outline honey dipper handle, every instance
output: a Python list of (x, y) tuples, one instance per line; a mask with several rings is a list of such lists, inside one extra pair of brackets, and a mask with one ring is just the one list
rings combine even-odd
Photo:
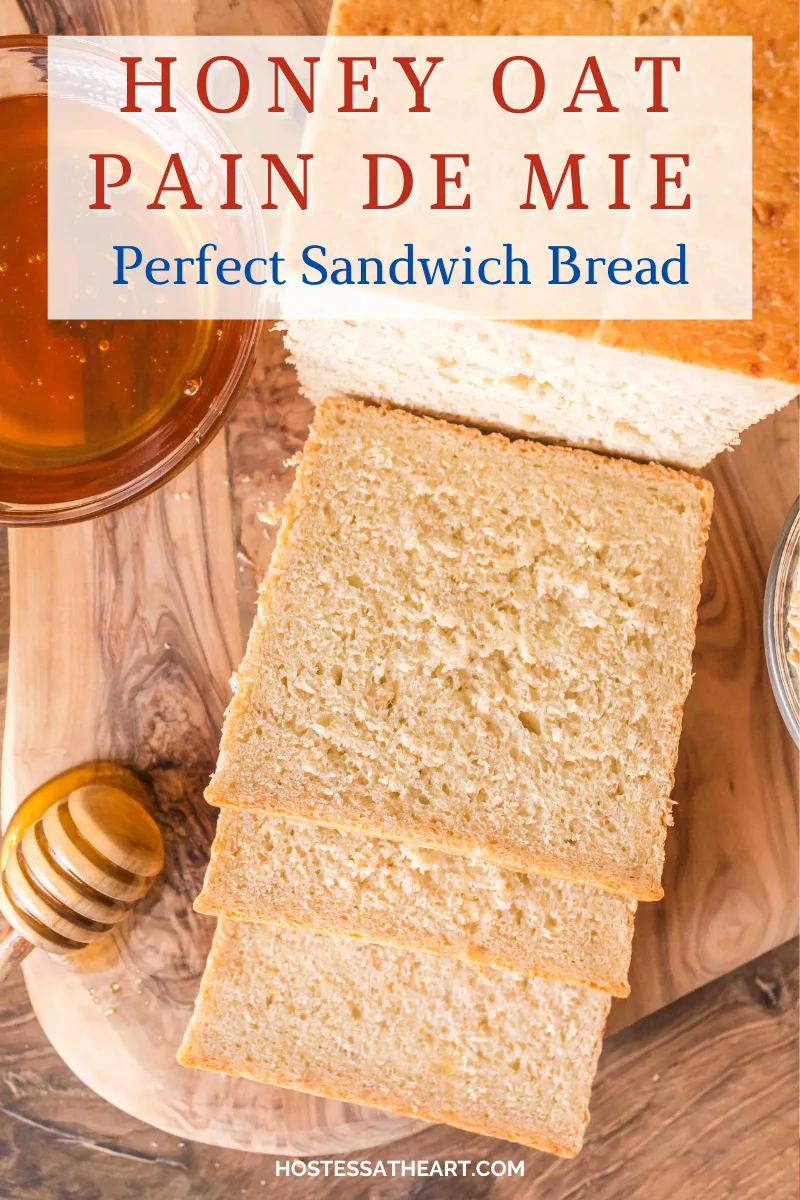
[(30, 952), (33, 948), (29, 942), (12, 928), (9, 927), (0, 940), (0, 982), (4, 981), (7, 976), (16, 964), (22, 961)]

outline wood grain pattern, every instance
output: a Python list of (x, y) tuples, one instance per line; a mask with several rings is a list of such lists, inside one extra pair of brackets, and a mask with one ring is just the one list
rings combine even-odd
[[(302, 443), (309, 414), (275, 336), (266, 339), (261, 364), (228, 432), (232, 464), (232, 496), (239, 538), (235, 568), (227, 522), (230, 506), (221, 442), (177, 483), (120, 516), (77, 529), (13, 533), (14, 598), (12, 699), (3, 790), (5, 814), (29, 787), (68, 763), (99, 754), (124, 758), (152, 774), (167, 835), (170, 886), (157, 895), (127, 933), (114, 963), (87, 962), (85, 976), (67, 974), (42, 957), (29, 966), (29, 979), (38, 1013), (64, 1054), (95, 1087), (155, 1122), (173, 1120), (140, 1063), (147, 1060), (166, 1088), (195, 1088), (190, 1103), (215, 1107), (219, 1123), (206, 1132), (229, 1138), (252, 1124), (277, 1122), (283, 1132), (332, 1124), (341, 1148), (398, 1133), (391, 1119), (377, 1131), (366, 1116), (301, 1097), (277, 1101), (263, 1089), (239, 1103), (233, 1083), (221, 1102), (208, 1079), (175, 1068), (171, 1058), (205, 954), (209, 925), (189, 910), (188, 898), (198, 887), (211, 832), (211, 816), (198, 797), (215, 752), (228, 675), (240, 652), (233, 580), (236, 571), (243, 624), (249, 626), (255, 582), (266, 566), (274, 532), (259, 523), (256, 512), (286, 495), (293, 473), (284, 463)], [(797, 488), (796, 410), (789, 410), (747, 433), (740, 448), (713, 464), (710, 474), (718, 490), (696, 657), (697, 679), (689, 702), (676, 788), (676, 826), (669, 843), (665, 902), (640, 908), (633, 966), (634, 993), (613, 1014), (619, 1027), (773, 945), (796, 930), (796, 762), (768, 691), (760, 639), (760, 606), (766, 567), (779, 526)], [(63, 4), (0, 0), (4, 33), (29, 25), (44, 32), (320, 32), (326, 17), (324, 1), (289, 0), (263, 7), (253, 1), (185, 0), (168, 8), (154, 0), (85, 0)], [(52, 652), (41, 644), (41, 630), (53, 630)], [(71, 1020), (56, 1019), (54, 995)], [(613, 1128), (619, 1114), (601, 1104)], [(704, 1046), (699, 1026), (693, 1029), (696, 1047)]]
[[(241, 655), (224, 434), (178, 479), (132, 508), (106, 519), (61, 530), (15, 530), (10, 534), (12, 607), (9, 700), (3, 762), (3, 821), (31, 789), (66, 766), (101, 757), (124, 762), (149, 775), (168, 854), (164, 881), (115, 932), (106, 960), (81, 951), (71, 972), (38, 952), (26, 963), (25, 974), (34, 1008), (53, 1045), (81, 1078), (106, 1099), (158, 1126), (211, 1142), (264, 1151), (281, 1146), (308, 1153), (333, 1148), (352, 1149), (390, 1140), (416, 1127), (416, 1122), (361, 1108), (178, 1068), (175, 1058), (210, 943), (212, 923), (192, 912), (213, 835), (214, 814), (201, 798), (214, 759), (230, 675)], [(164, 5), (151, 0), (82, 0), (67, 4), (21, 0), (20, 9), (31, 31), (47, 33), (195, 32), (197, 15), (191, 0)]]
[(413, 1128), (414, 1123), (365, 1110), (179, 1068), (174, 1056), (189, 1016), (210, 941), (212, 923), (192, 912), (213, 835), (214, 815), (201, 796), (215, 757), (229, 677), (241, 654), (224, 441), (218, 440), (179, 478), (139, 504), (102, 520), (62, 529), (10, 531), (11, 622), (7, 728), (4, 748), (3, 799), (5, 820), (29, 791), (69, 765), (100, 758), (123, 762), (148, 775), (167, 852), (165, 877), (114, 932), (113, 939), (74, 955), (72, 970), (38, 952), (24, 965), (34, 1011), (55, 1047), (82, 1080), (111, 1102), (161, 1128), (216, 1143), (266, 1151), (291, 1144), (298, 1152), (375, 1144)]
[(195, 1144), (157, 1132), (107, 1105), (76, 1080), (53, 1053), (31, 1015), (21, 982), (0, 994), (0, 1195), (9, 1200), (138, 1200), (142, 1195), (170, 1200), (680, 1200), (796, 1200), (798, 1163), (796, 1129), (797, 1081), (797, 945), (791, 943), (608, 1039), (601, 1059), (586, 1146), (578, 1160), (558, 1161), (512, 1144), (436, 1126), (386, 1148), (352, 1158), (381, 1162), (423, 1160), (482, 1160), (524, 1162), (524, 1176), (509, 1178), (294, 1178), (276, 1175), (276, 1159)]
[[(741, 557), (730, 550), (756, 513), (741, 515), (747, 493), (736, 476), (723, 476), (698, 642), (698, 676), (689, 709), (677, 789), (678, 819), (671, 841), (667, 899), (659, 906), (642, 906), (638, 926), (632, 997), (618, 1006), (612, 1020), (616, 1028), (747, 959), (794, 930), (793, 759), (772, 706), (760, 657), (760, 591), (773, 536), (768, 529), (743, 544), (753, 555), (748, 590), (743, 591)], [(161, 515), (142, 524), (136, 509), (109, 520), (116, 526), (98, 539), (96, 567), (83, 582), (74, 580), (75, 596), (96, 590), (103, 625), (115, 631), (110, 640), (89, 624), (86, 604), (61, 605), (59, 647), (100, 646), (94, 677), (84, 668), (83, 682), (88, 692), (104, 687), (104, 711), (117, 715), (109, 730), (94, 726), (86, 755), (126, 754), (138, 746), (135, 764), (159, 777), (159, 763), (203, 764), (195, 778), (191, 828), (181, 828), (182, 845), (191, 860), (175, 867), (191, 884), (180, 901), (185, 905), (199, 883), (210, 833), (210, 818), (198, 795), (213, 757), (220, 715), (228, 694), (224, 683), (239, 652), (223, 632), (236, 626), (230, 582), (224, 619), (206, 591), (217, 570), (177, 590), (203, 608), (196, 618), (174, 606), (168, 575), (200, 561), (220, 563), (219, 547), (203, 555), (210, 533), (193, 519), (193, 487), (182, 480), (172, 487), (172, 509), (159, 492)], [(279, 503), (289, 488), (294, 468), (285, 464), (301, 444), (310, 415), (275, 334), (265, 339), (255, 376), (228, 431), (232, 468), (232, 493), (240, 541), (237, 567), (242, 624), (249, 627), (255, 585), (267, 563), (275, 531), (256, 516), (269, 502)], [(56, 593), (24, 590), (56, 552), (55, 544), (37, 544), (35, 538), (85, 538), (91, 526), (65, 531), (37, 531), (18, 581), (16, 553), (11, 555), (14, 586), (29, 628), (41, 627), (56, 607)], [(25, 713), (45, 712), (45, 727), (61, 730), (62, 757), (45, 770), (64, 767), (63, 751), (74, 710), (55, 681), (69, 672), (65, 663), (42, 662), (37, 661), (26, 673), (42, 683), (42, 695), (28, 696)], [(753, 472), (770, 443), (777, 462), (792, 418), (791, 411), (752, 431), (736, 454), (753, 456)], [(182, 967), (196, 982), (207, 943), (190, 913)], [(756, 714), (755, 737), (771, 736), (776, 747), (766, 781), (753, 768), (761, 759), (747, 727)], [(148, 568), (142, 548), (157, 543), (166, 516), (167, 573), (156, 554)], [(33, 976), (34, 996), (52, 996), (52, 965), (44, 961), (45, 976)], [(9, 744), (23, 764), (33, 753), (11, 724)], [(201, 646), (185, 640), (193, 624), (198, 631), (216, 625), (217, 634)], [(227, 510), (228, 501), (220, 458), (216, 505)], [(781, 520), (781, 500), (766, 508), (776, 530)], [(94, 1077), (104, 1095), (119, 1096), (107, 1077)], [(197, 684), (206, 676), (216, 681), (209, 699)], [(163, 972), (164, 963), (147, 961), (136, 970)], [(165, 644), (169, 652), (158, 670), (151, 660)], [(147, 626), (148, 653), (133, 652)], [(68, 557), (88, 561), (85, 544), (76, 556), (72, 542)], [(742, 804), (738, 783), (741, 775), (749, 802)], [(39, 731), (28, 724), (28, 733), (41, 748)], [(136, 564), (125, 583), (122, 563)], [(149, 1120), (167, 1120), (148, 1106)], [(132, 598), (148, 597), (141, 612)], [(705, 767), (711, 743), (713, 771)], [(144, 1015), (134, 1010), (126, 1020), (137, 1021)], [(72, 1058), (85, 1077), (86, 1065)]]
[(708, 546), (694, 660), (695, 679), (686, 707), (673, 800), (675, 825), (668, 838), (662, 903), (640, 906), (637, 915), (629, 999), (616, 1002), (610, 1028), (630, 1022), (794, 935), (798, 927), (797, 754), (773, 700), (766, 669), (761, 628), (766, 574), (782, 524), (798, 492), (798, 407), (796, 402), (744, 433), (740, 447), (717, 458), (704, 473), (715, 486), (715, 510)]

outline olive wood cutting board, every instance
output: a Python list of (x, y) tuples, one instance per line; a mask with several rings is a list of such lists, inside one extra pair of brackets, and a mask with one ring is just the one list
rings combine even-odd
[(113, 937), (74, 956), (68, 967), (36, 950), (23, 967), (34, 1010), (50, 1041), (79, 1078), (116, 1106), (175, 1135), (248, 1150), (305, 1153), (354, 1150), (405, 1135), (416, 1123), (379, 1112), (177, 1066), (174, 1055), (189, 1017), (214, 924), (192, 912), (212, 838), (215, 814), (201, 796), (214, 760), (230, 675), (242, 652), (224, 434), (192, 467), (153, 496), (112, 517), (63, 529), (14, 531), (10, 535), (11, 616), (8, 701), (3, 763), (3, 822), (32, 789), (69, 766), (96, 759), (119, 761), (142, 772), (152, 787), (155, 813), (165, 838), (166, 872)]
[[(314, 1153), (355, 1150), (404, 1136), (415, 1123), (379, 1112), (176, 1066), (174, 1055), (190, 1013), (214, 923), (192, 912), (213, 835), (214, 813), (201, 796), (214, 761), (222, 713), (276, 530), (259, 522), (257, 512), (284, 499), (295, 471), (285, 463), (302, 445), (311, 416), (275, 333), (266, 333), (252, 380), (228, 429), (183, 475), (134, 507), (95, 522), (59, 529), (10, 531), (11, 615), (9, 693), (3, 764), (3, 822), (32, 789), (69, 766), (105, 757), (134, 766), (150, 779), (167, 849), (166, 875), (109, 944), (81, 953), (70, 969), (36, 951), (24, 967), (34, 1009), (53, 1045), (80, 1078), (119, 1108), (177, 1135), (251, 1150)], [(741, 446), (716, 460), (707, 472), (717, 489), (695, 653), (695, 682), (688, 702), (675, 789), (675, 827), (669, 836), (664, 901), (638, 907), (630, 999), (613, 1006), (611, 1029), (629, 1023), (789, 938), (797, 929), (797, 831), (795, 755), (770, 694), (761, 642), (761, 609), (766, 571), (779, 528), (797, 490), (797, 413), (794, 404), (745, 434)]]

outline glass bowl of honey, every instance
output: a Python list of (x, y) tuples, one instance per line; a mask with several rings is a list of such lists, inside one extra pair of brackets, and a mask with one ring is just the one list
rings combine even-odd
[(45, 37), (0, 38), (0, 525), (64, 523), (102, 515), (148, 493), (185, 467), (219, 430), (232, 409), (253, 362), (261, 325), (258, 320), (47, 320), (47, 46)]

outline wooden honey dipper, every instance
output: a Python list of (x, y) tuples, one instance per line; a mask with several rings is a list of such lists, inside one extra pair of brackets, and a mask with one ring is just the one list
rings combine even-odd
[(106, 936), (148, 890), (163, 867), (164, 853), (160, 829), (141, 803), (119, 788), (101, 782), (77, 788), (66, 797), (52, 804), (11, 849), (0, 875), (0, 910), (12, 928), (0, 940), (0, 980), (35, 947), (57, 955), (70, 954)]

